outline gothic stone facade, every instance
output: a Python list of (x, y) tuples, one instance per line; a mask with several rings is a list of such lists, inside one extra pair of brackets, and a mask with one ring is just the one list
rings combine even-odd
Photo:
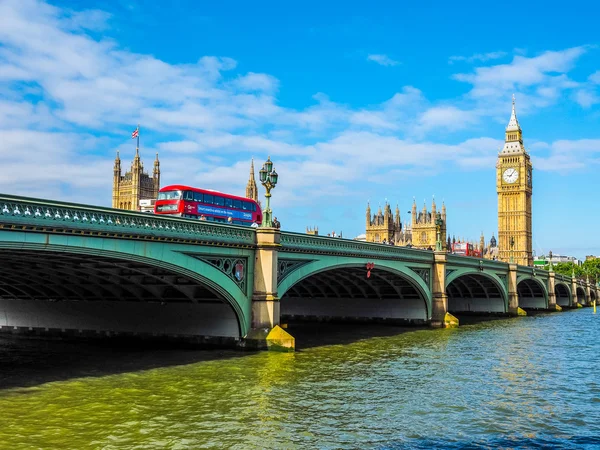
[(139, 154), (139, 148), (136, 148), (136, 153), (130, 169), (123, 176), (121, 169), (121, 162), (118, 151), (114, 165), (112, 205), (115, 208), (138, 211), (140, 200), (147, 199), (153, 200), (157, 198), (160, 187), (160, 165), (157, 152), (152, 176), (145, 172)]
[[(403, 229), (398, 206), (396, 207), (395, 214), (392, 214), (390, 205), (386, 202), (384, 209), (379, 208), (376, 214), (371, 217), (371, 212), (370, 205), (367, 206), (366, 217), (366, 242), (388, 243), (392, 242), (395, 245), (408, 245), (422, 249), (435, 249), (437, 238), (437, 227), (435, 222), (437, 217), (437, 211), (435, 201), (433, 201), (431, 210), (429, 213), (425, 204), (420, 212), (417, 213), (416, 201), (413, 201), (410, 226)], [(440, 227), (440, 237), (443, 249), (446, 249), (446, 208), (443, 204), (440, 216), (442, 223)]]

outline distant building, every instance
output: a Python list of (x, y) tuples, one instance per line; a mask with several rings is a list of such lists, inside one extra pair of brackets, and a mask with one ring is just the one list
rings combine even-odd
[(314, 228), (307, 227), (306, 229), (306, 233), (310, 235), (319, 235), (318, 227), (312, 227)]
[(600, 257), (592, 255), (587, 255), (585, 259), (585, 261), (594, 260), (598, 259)]
[[(416, 201), (413, 201), (410, 226), (403, 228), (398, 207), (392, 215), (391, 206), (386, 202), (383, 211), (380, 206), (377, 213), (371, 216), (370, 205), (367, 205), (366, 218), (366, 242), (391, 243), (395, 245), (408, 246), (424, 249), (434, 249), (437, 241), (437, 229), (436, 220), (438, 216), (435, 199), (429, 213), (425, 204), (421, 211), (417, 213)], [(443, 250), (447, 247), (446, 234), (446, 208), (443, 203), (439, 216), (441, 220), (440, 231), (440, 238)]]
[[(493, 234), (487, 247), (485, 247), (483, 253), (482, 252), (483, 258), (488, 259), (497, 260), (499, 256), (499, 248), (497, 244), (497, 240)], [(483, 239), (483, 232), (481, 238)]]
[(129, 171), (122, 175), (121, 170), (121, 162), (118, 150), (114, 163), (112, 205), (113, 208), (123, 209), (136, 211), (140, 211), (140, 200), (156, 200), (160, 186), (160, 165), (157, 152), (154, 165), (152, 177), (144, 171), (143, 163), (140, 161), (139, 148), (137, 146), (135, 156)]
[[(581, 265), (582, 261), (573, 256), (569, 256), (559, 255), (553, 254), (551, 260), (552, 264), (563, 263), (575, 263), (575, 265)], [(539, 256), (534, 259), (534, 265), (540, 266), (543, 265), (548, 265), (551, 259), (547, 256)]]

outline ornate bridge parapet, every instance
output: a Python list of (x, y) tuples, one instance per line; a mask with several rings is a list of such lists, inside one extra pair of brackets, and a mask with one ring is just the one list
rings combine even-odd
[(308, 235), (300, 233), (286, 232), (281, 232), (281, 252), (292, 253), (333, 255), (340, 255), (364, 257), (373, 257), (379, 259), (400, 259), (410, 261), (431, 263), (433, 260), (433, 252), (403, 247), (378, 244), (338, 238)]
[(255, 232), (252, 228), (207, 222), (197, 222), (178, 218), (71, 203), (57, 202), (21, 197), (0, 195), (0, 227), (16, 229), (32, 232), (67, 233), (83, 235), (123, 237), (130, 239), (138, 239), (174, 242), (192, 242), (204, 245), (230, 245), (249, 248), (255, 247)]

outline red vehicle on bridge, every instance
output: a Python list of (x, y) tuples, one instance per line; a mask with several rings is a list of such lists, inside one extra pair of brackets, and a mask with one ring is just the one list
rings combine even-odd
[(482, 257), (481, 252), (477, 249), (472, 244), (465, 242), (456, 242), (452, 244), (452, 253), (457, 255), (477, 257)]
[(258, 203), (251, 199), (223, 193), (208, 189), (201, 189), (183, 185), (169, 185), (160, 189), (154, 210), (155, 214), (160, 214), (233, 224), (250, 226), (262, 223), (262, 212)]

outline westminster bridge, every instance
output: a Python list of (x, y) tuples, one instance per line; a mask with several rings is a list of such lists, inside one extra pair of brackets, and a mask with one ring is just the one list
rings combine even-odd
[(85, 336), (130, 335), (187, 339), (208, 344), (234, 342), (244, 345), (252, 341), (260, 347), (269, 334), (279, 323), (290, 319), (305, 320), (387, 321), (444, 327), (453, 322), (451, 314), (518, 315), (527, 310), (558, 310), (592, 304), (600, 295), (597, 285), (532, 267), (416, 249), (280, 231), (272, 228), (252, 228), (147, 214), (86, 205), (0, 195), (0, 331)]

